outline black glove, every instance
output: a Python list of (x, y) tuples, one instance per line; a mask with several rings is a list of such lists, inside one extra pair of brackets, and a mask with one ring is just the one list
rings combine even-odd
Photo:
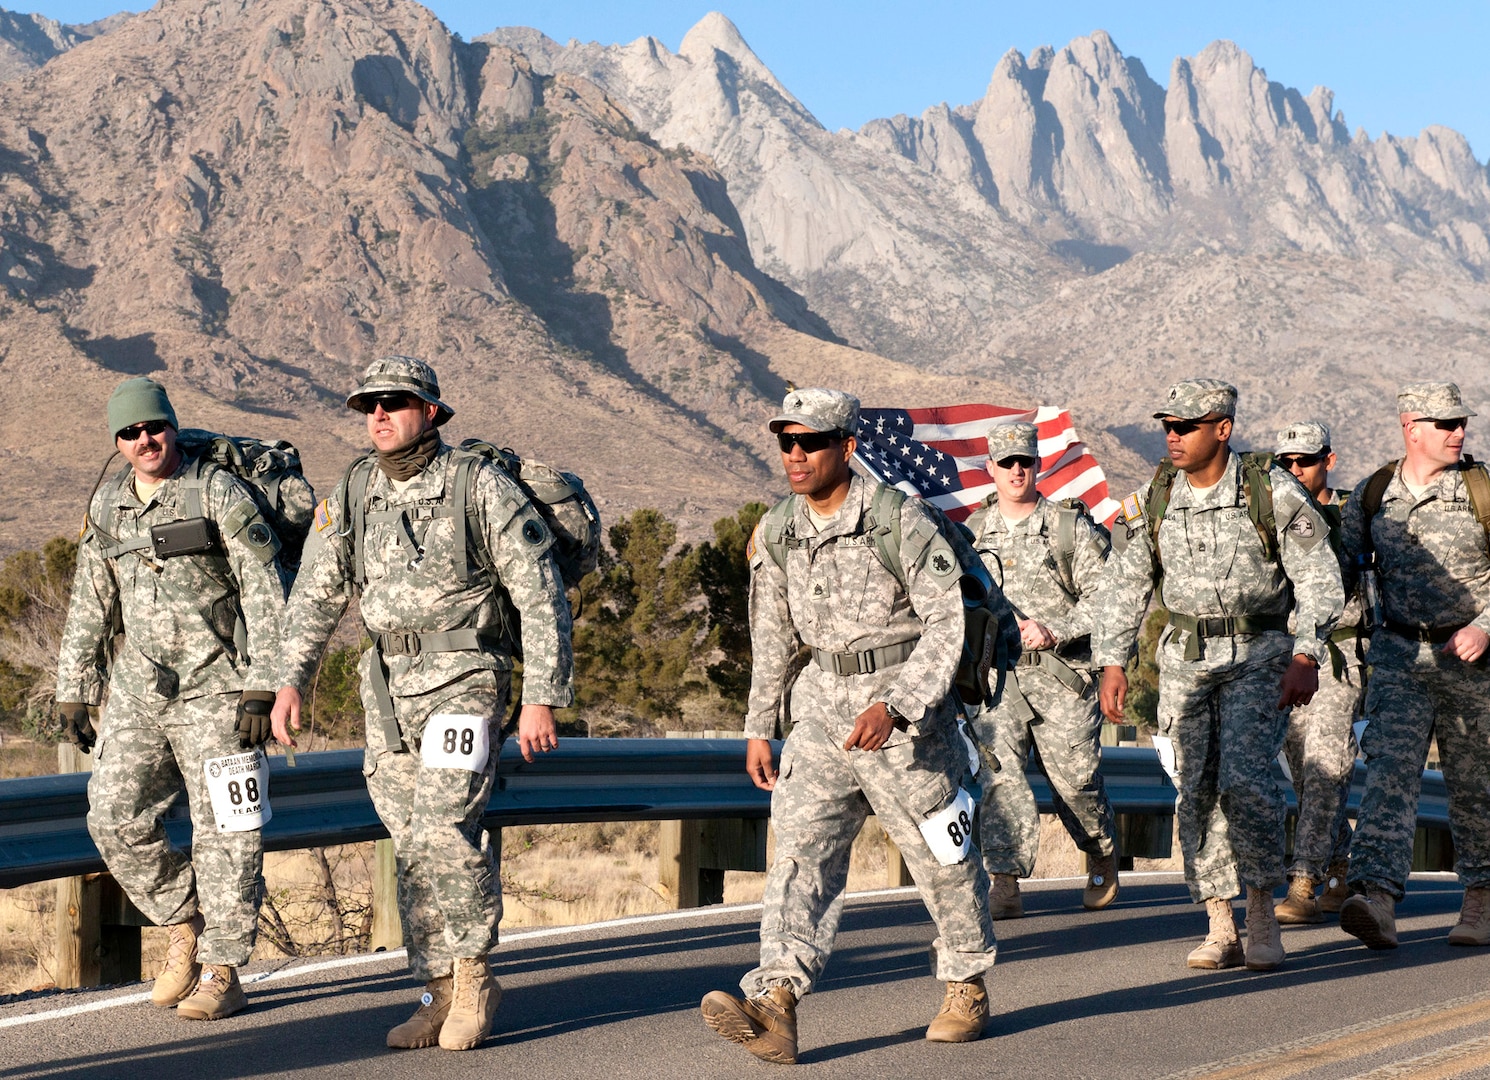
[(260, 746), (268, 740), (272, 733), (270, 714), (276, 698), (274, 693), (266, 691), (242, 691), (237, 713), (237, 725), (240, 747), (244, 749)]
[(63, 732), (66, 738), (85, 753), (90, 753), (96, 742), (97, 734), (90, 717), (87, 705), (83, 703), (68, 703), (58, 702), (56, 705), (57, 713), (63, 724)]

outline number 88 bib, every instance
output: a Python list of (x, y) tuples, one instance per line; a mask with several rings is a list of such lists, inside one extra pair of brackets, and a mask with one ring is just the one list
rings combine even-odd
[(421, 743), (421, 758), (426, 768), (447, 768), (478, 772), (484, 770), (489, 754), (489, 730), (486, 716), (455, 714), (435, 714), (426, 724)]
[(972, 844), (972, 818), (974, 809), (971, 795), (964, 788), (959, 788), (954, 798), (947, 807), (920, 824), (920, 829), (938, 863), (944, 866), (954, 865), (963, 861), (967, 856)]

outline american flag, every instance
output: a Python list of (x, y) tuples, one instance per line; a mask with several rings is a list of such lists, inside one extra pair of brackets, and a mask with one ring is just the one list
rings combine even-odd
[(1067, 411), (1046, 405), (1029, 411), (980, 403), (921, 409), (861, 409), (856, 458), (861, 467), (878, 479), (931, 502), (955, 520), (964, 520), (994, 488), (987, 470), (987, 431), (998, 422), (1032, 421), (1038, 428), (1040, 461), (1036, 488), (1049, 499), (1077, 498), (1087, 505), (1095, 519), (1109, 526), (1120, 511), (1120, 504), (1109, 497), (1107, 482), (1100, 466), (1077, 434)]

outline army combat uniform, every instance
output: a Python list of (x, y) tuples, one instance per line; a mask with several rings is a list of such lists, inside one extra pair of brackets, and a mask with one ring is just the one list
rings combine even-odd
[[(996, 496), (967, 523), (976, 535), (975, 548), (1019, 616), (1041, 622), (1057, 640), (1053, 649), (1023, 651), (997, 708), (980, 713), (973, 722), (981, 743), (992, 746), (1002, 767), (979, 773), (984, 790), (979, 822), (979, 840), (987, 873), (1027, 877), (1034, 872), (1039, 840), (1039, 814), (1024, 768), (1033, 744), (1052, 791), (1060, 818), (1079, 849), (1094, 859), (1114, 855), (1114, 818), (1098, 769), (1100, 759), (1098, 698), (1091, 668), (1092, 602), (1110, 546), (1088, 517), (1039, 497), (1031, 515), (1012, 524), (1000, 515)], [(1060, 516), (1069, 515), (1073, 532), (1070, 553), (1059, 551)]]
[[(449, 976), (456, 960), (484, 956), (495, 944), (502, 907), (497, 856), (481, 823), (494, 780), (513, 663), (512, 642), (505, 633), (497, 589), (504, 587), (521, 619), (524, 702), (562, 707), (572, 703), (569, 610), (551, 553), (552, 534), (521, 489), (490, 461), (476, 463), (469, 503), (475, 536), (466, 544), (467, 521), (449, 512), (460, 454), (442, 444), (432, 462), (410, 480), (397, 484), (376, 467), (369, 474), (362, 521), (349, 520), (338, 494), (318, 508), (315, 526), (320, 535), (298, 577), (287, 609), (282, 684), (308, 689), (320, 656), (349, 600), (359, 595), (361, 618), (373, 642), (359, 662), (367, 741), (364, 768), (373, 802), (394, 843), (397, 859), (399, 908), (411, 973), (427, 982)], [(488, 554), (495, 581), (480, 565), (479, 543)], [(361, 535), (361, 559), (354, 558), (354, 537)], [(433, 741), (424, 737), (430, 724), (440, 727)]]
[[(75, 580), (58, 663), (57, 700), (98, 705), (108, 687), (89, 785), (88, 829), (111, 872), (140, 911), (160, 926), (183, 924), (200, 913), (205, 924), (197, 950), (201, 963), (237, 967), (247, 962), (255, 941), (261, 882), (262, 850), (260, 830), (219, 831), (203, 768), (209, 759), (242, 753), (236, 717), (241, 691), (273, 692), (285, 589), (276, 556), (279, 544), (243, 483), (214, 465), (204, 465), (200, 512), (213, 522), (223, 553), (155, 558), (149, 531), (184, 517), (184, 476), (187, 460), (142, 504), (128, 467), (105, 483), (93, 499), (79, 548)], [(184, 784), (193, 828), (191, 857), (171, 845), (160, 819)], [(108, 669), (105, 655), (115, 633), (116, 611), (124, 636)]]

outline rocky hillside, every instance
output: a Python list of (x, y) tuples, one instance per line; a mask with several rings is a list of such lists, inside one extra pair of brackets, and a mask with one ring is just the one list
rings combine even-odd
[(1355, 475), (1388, 450), (1394, 420), (1381, 409), (1382, 396), (1407, 376), (1454, 371), (1476, 401), (1490, 401), (1485, 345), (1490, 329), (1490, 177), (1457, 132), (1431, 127), (1413, 139), (1350, 133), (1327, 88), (1304, 95), (1270, 80), (1248, 55), (1227, 41), (1175, 61), (1163, 86), (1101, 31), (1058, 49), (1004, 55), (979, 102), (871, 122), (858, 131), (827, 132), (753, 52), (726, 18), (715, 13), (693, 27), (675, 55), (649, 37), (627, 45), (558, 45), (531, 30), (500, 30), (489, 38), (522, 50), (539, 70), (579, 75), (598, 83), (663, 146), (682, 146), (710, 157), (727, 179), (758, 265), (790, 284), (851, 343), (946, 373), (984, 373), (1030, 389), (1043, 400), (1069, 402), (1143, 453), (1153, 451), (1148, 403), (1166, 382), (1201, 369), (1237, 380), (1255, 441), (1300, 408), (1336, 420)]
[(10, 12), (0, 8), (0, 82), (20, 76), (38, 68), (53, 58), (83, 42), (117, 27), (131, 16), (126, 12), (93, 23), (78, 25), (65, 25), (41, 15)]

